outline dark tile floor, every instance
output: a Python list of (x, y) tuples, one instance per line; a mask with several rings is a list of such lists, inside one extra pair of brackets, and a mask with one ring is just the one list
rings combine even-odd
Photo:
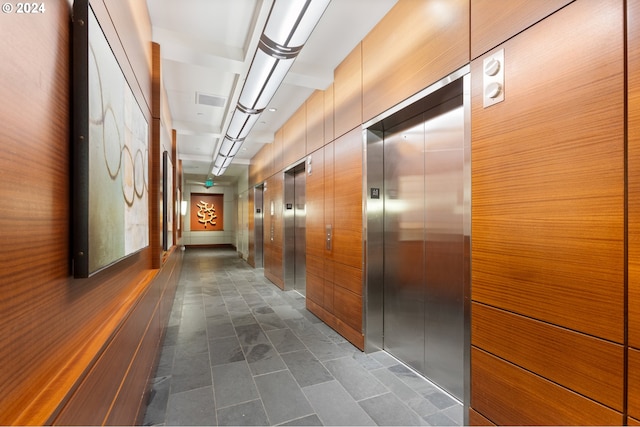
[(146, 425), (463, 425), (463, 410), (460, 404), (385, 352), (362, 353), (305, 309), (305, 299), (295, 291), (282, 292), (264, 277), (262, 269), (253, 269), (232, 250), (188, 249), (185, 254), (184, 263), (154, 384), (144, 421)]

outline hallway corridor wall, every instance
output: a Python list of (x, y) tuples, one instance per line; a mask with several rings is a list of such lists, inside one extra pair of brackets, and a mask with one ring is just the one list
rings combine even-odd
[[(638, 199), (637, 43), (640, 3), (636, 0), (555, 0), (546, 2), (477, 0), (443, 2), (401, 0), (334, 71), (334, 84), (307, 99), (307, 153), (315, 170), (326, 175), (328, 147), (333, 154), (342, 135), (360, 132), (361, 124), (468, 63), (472, 79), (471, 152), (473, 225), (471, 235), (471, 375), (467, 398), (470, 424), (638, 424), (640, 386), (638, 324)], [(352, 287), (354, 275), (338, 275), (323, 253), (327, 219), (343, 213), (333, 206), (343, 193), (333, 189), (337, 181), (308, 175), (307, 201), (307, 283), (308, 307), (356, 345), (366, 331), (366, 325), (344, 328), (345, 318), (335, 315), (339, 311), (355, 318), (367, 308), (364, 300), (336, 301), (336, 285)], [(483, 58), (500, 49), (505, 49), (505, 102), (482, 108)], [(277, 132), (274, 144), (268, 145), (251, 160), (250, 186), (282, 173), (285, 142)], [(368, 191), (360, 175), (339, 183), (360, 191), (363, 199)], [(324, 144), (317, 138), (319, 100), (324, 97)], [(359, 257), (362, 236), (350, 235), (350, 256)], [(362, 199), (354, 201), (354, 209), (362, 209)], [(628, 64), (629, 92), (625, 93)], [(624, 48), (629, 47), (627, 65)]]
[[(0, 67), (0, 116), (3, 120), (0, 129), (0, 226), (3, 243), (0, 249), (0, 366), (0, 388), (0, 425), (80, 424), (85, 425), (117, 424), (128, 425), (141, 421), (149, 377), (156, 358), (181, 265), (181, 251), (162, 253), (160, 221), (151, 222), (150, 246), (87, 279), (73, 279), (71, 261), (71, 113), (71, 2), (64, 0), (46, 1), (46, 13), (29, 15), (3, 14), (0, 18), (1, 54), (4, 59)], [(91, 4), (148, 123), (152, 128), (152, 116), (160, 120), (160, 113), (152, 114), (153, 99), (151, 29), (146, 4), (138, 1), (96, 0)], [(157, 180), (150, 191), (150, 213), (159, 213), (160, 192)], [(159, 177), (159, 135), (155, 135), (154, 170), (149, 175)]]

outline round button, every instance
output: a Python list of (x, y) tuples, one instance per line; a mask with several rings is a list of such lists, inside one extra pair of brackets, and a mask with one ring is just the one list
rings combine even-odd
[(499, 96), (502, 91), (502, 85), (499, 83), (495, 82), (488, 84), (484, 91), (485, 97), (489, 98), (494, 99)]
[(500, 61), (496, 60), (495, 58), (491, 58), (485, 65), (484, 68), (484, 72), (489, 76), (495, 76), (499, 71), (501, 66)]

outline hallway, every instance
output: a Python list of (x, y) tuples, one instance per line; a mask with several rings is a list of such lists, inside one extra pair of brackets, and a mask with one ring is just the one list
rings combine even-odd
[(462, 425), (462, 409), (460, 404), (384, 352), (362, 353), (305, 309), (305, 299), (294, 291), (282, 292), (264, 277), (261, 269), (253, 269), (232, 250), (218, 249), (188, 249), (185, 254), (183, 267), (152, 392), (144, 421), (144, 425)]

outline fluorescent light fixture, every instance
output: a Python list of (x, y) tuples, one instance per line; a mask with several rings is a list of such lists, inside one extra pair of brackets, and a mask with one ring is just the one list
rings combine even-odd
[(187, 211), (187, 206), (188, 208), (187, 202), (186, 200), (182, 200), (181, 203), (181, 215), (186, 215)]
[(247, 109), (262, 112), (266, 107), (279, 87), (296, 58), (286, 59), (279, 59), (272, 56), (259, 48), (256, 52), (239, 99), (239, 104)]
[(274, 96), (299, 53), (329, 4), (330, 0), (275, 0), (272, 7), (238, 100), (238, 106), (234, 112), (214, 163), (212, 173), (217, 176), (222, 175), (230, 164), (263, 111)]
[(230, 158), (228, 157), (233, 157), (237, 154), (241, 147), (245, 139), (240, 139), (234, 140), (230, 139), (227, 135), (224, 139), (221, 147), (219, 153), (219, 158), (225, 157)]
[(265, 28), (264, 33), (267, 37), (279, 45), (287, 47), (295, 47), (304, 45), (331, 0), (285, 0), (283, 1), (276, 1), (272, 9)]
[(260, 116), (259, 114), (249, 114), (243, 111), (238, 107), (234, 112), (227, 131), (226, 137), (230, 139), (242, 139), (246, 138)]

